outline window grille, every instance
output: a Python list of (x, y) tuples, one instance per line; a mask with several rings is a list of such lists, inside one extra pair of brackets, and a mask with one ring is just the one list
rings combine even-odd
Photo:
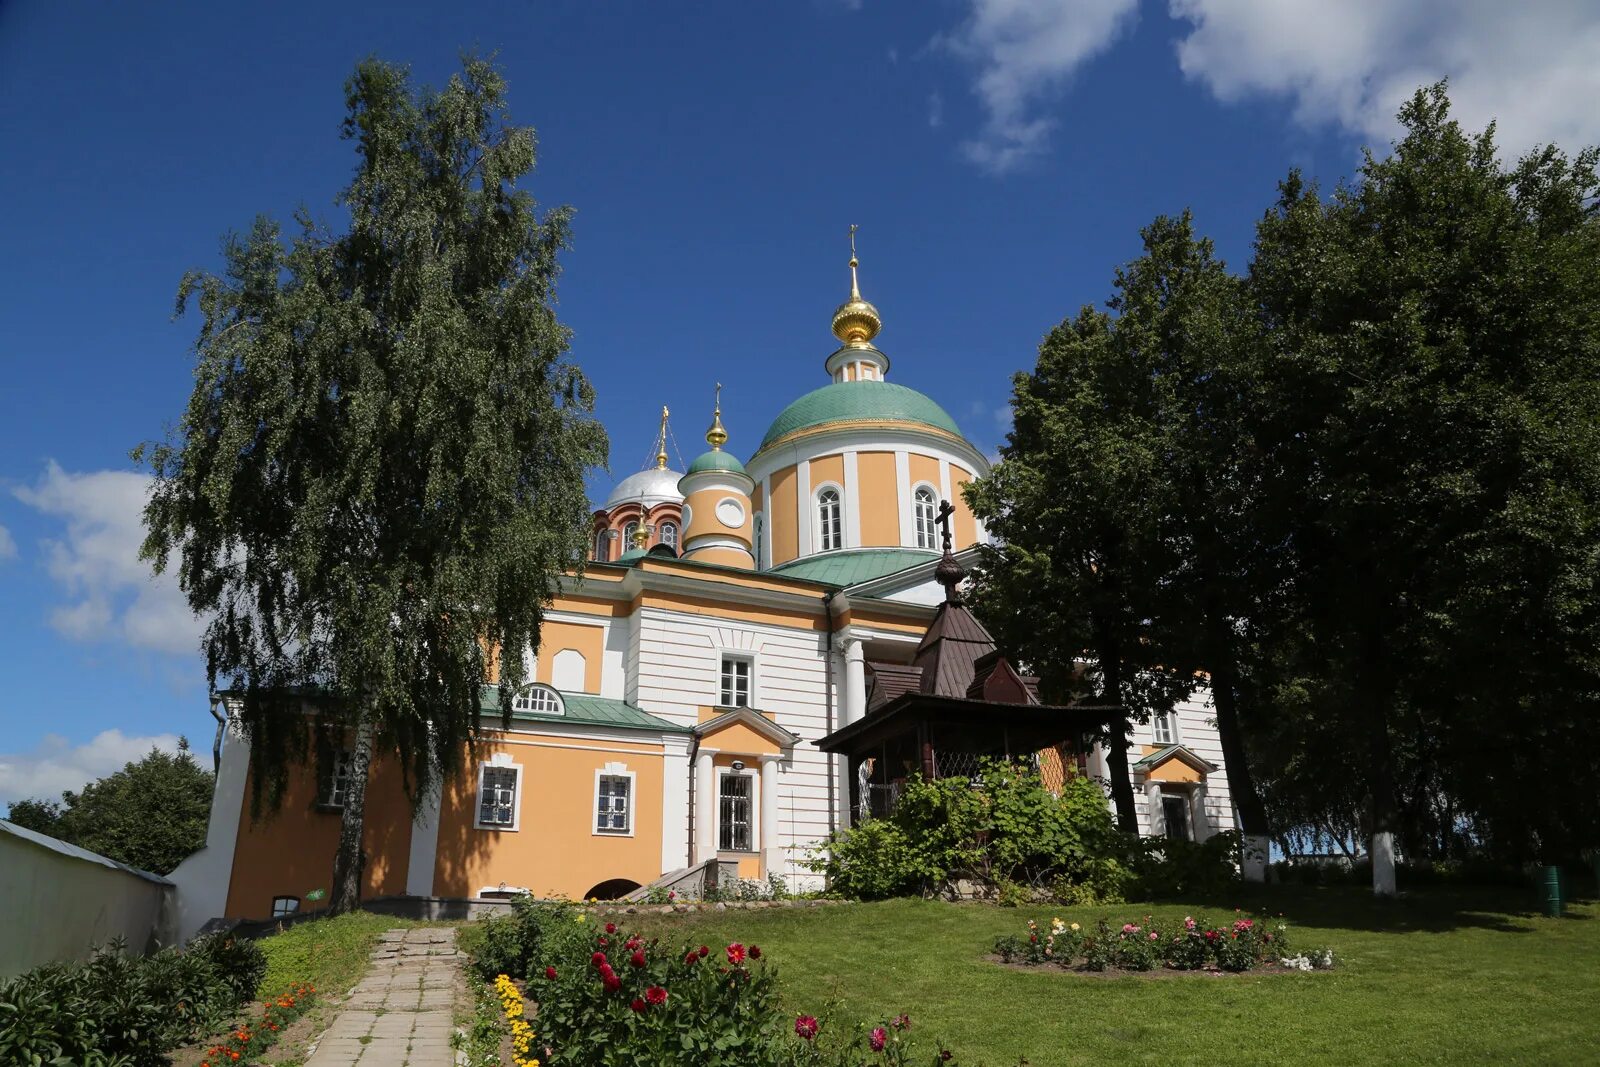
[(298, 913), (300, 902), (299, 898), (294, 896), (275, 896), (272, 903), (272, 918), (282, 918)]
[(324, 778), (320, 803), (328, 807), (343, 808), (348, 792), (353, 754), (350, 750), (335, 750), (328, 754), (327, 772)]
[(606, 561), (608, 558), (609, 539), (607, 535), (608, 531), (602, 530), (595, 533), (594, 549), (593, 558), (597, 561)]
[(937, 545), (936, 503), (933, 492), (925, 487), (917, 489), (914, 495), (915, 528), (917, 548), (932, 549)]
[(723, 774), (720, 781), (720, 818), (719, 849), (723, 851), (751, 851), (751, 777), (743, 774)]
[(722, 660), (719, 705), (725, 707), (749, 707), (751, 703), (751, 662), (745, 659), (725, 656)]
[(826, 488), (818, 494), (819, 535), (820, 551), (836, 550), (842, 547), (842, 532), (840, 499), (838, 491), (832, 488)]
[(639, 526), (638, 521), (630, 521), (624, 526), (622, 541), (622, 552), (631, 551), (634, 547), (634, 538)]
[(481, 768), (479, 826), (505, 828), (513, 827), (516, 822), (516, 806), (519, 772), (516, 768), (508, 767), (485, 766)]
[(1161, 796), (1162, 814), (1165, 827), (1165, 835), (1170, 839), (1185, 841), (1190, 840), (1187, 797), (1179, 795), (1165, 794)]
[(601, 775), (598, 782), (596, 813), (596, 831), (602, 833), (627, 833), (630, 828), (630, 808), (631, 778), (625, 775)]
[(1153, 720), (1154, 738), (1157, 745), (1171, 745), (1176, 743), (1177, 733), (1176, 729), (1175, 716), (1172, 712), (1164, 712), (1156, 715)]
[(676, 550), (677, 546), (677, 527), (675, 523), (669, 522), (663, 522), (659, 527), (659, 542)]
[(548, 715), (564, 715), (564, 707), (558, 694), (548, 686), (540, 685), (533, 685), (525, 688), (514, 697), (512, 702), (513, 712)]

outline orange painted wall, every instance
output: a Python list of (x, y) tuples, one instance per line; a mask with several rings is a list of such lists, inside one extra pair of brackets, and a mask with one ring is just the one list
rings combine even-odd
[(600, 693), (604, 633), (602, 627), (555, 621), (547, 621), (542, 625), (535, 681), (551, 685), (554, 659), (557, 653), (567, 649), (575, 650), (584, 656), (584, 692), (594, 694)]
[[(840, 488), (842, 493), (844, 482), (844, 461), (841, 453), (815, 458), (809, 462), (811, 496), (814, 502), (816, 494), (825, 483), (832, 483)], [(807, 520), (810, 521), (810, 509), (815, 505), (808, 502)]]
[(861, 452), (857, 456), (858, 497), (861, 502), (860, 529), (862, 546), (867, 547), (900, 546), (899, 503), (894, 454), (889, 452)]
[[(317, 782), (313, 766), (292, 769), (279, 813), (251, 822), (248, 800), (242, 809), (225, 913), (227, 918), (270, 918), (274, 896), (297, 896), (307, 909), (306, 894), (316, 889), (330, 890), (341, 820), (340, 812), (316, 810)], [(376, 759), (369, 773), (362, 844), (368, 857), (363, 879), (363, 896), (399, 894), (405, 890), (413, 811), (404, 794), (399, 764), (392, 758)], [(248, 798), (254, 773), (253, 766), (245, 785)]]
[(963, 497), (961, 491), (963, 485), (972, 479), (972, 473), (952, 463), (950, 469), (953, 511), (952, 518), (952, 533), (958, 549), (968, 547), (977, 542), (977, 524), (974, 516)]
[[(658, 745), (595, 740), (567, 741), (553, 737), (490, 741), (480, 746), (479, 762), (503, 752), (522, 768), (518, 831), (475, 829), (478, 765), (463, 779), (446, 788), (441, 798), (440, 827), (434, 881), (434, 895), (461, 897), (476, 895), (483, 887), (505, 884), (527, 887), (535, 894), (577, 898), (602, 881), (623, 877), (643, 884), (661, 874), (663, 759)], [(635, 774), (634, 835), (629, 837), (593, 834), (596, 771), (611, 761), (620, 761)]]
[(692, 558), (696, 561), (743, 569), (753, 569), (754, 563), (750, 553), (724, 546), (701, 547), (693, 551)]
[(768, 518), (772, 531), (772, 564), (779, 564), (794, 559), (798, 554), (798, 537), (796, 487), (797, 473), (795, 467), (789, 466), (774, 472), (770, 477), (772, 497)]
[(936, 495), (942, 495), (938, 460), (912, 452), (908, 457), (909, 478), (912, 491), (921, 483), (926, 483), (931, 486)]
[[(684, 543), (695, 537), (707, 535), (736, 538), (748, 544), (750, 540), (752, 523), (750, 501), (744, 494), (720, 488), (704, 488), (691, 493), (686, 502), (691, 512), (691, 523), (684, 536)], [(730, 528), (722, 523), (716, 513), (716, 504), (729, 497), (739, 502), (744, 512), (741, 526)]]

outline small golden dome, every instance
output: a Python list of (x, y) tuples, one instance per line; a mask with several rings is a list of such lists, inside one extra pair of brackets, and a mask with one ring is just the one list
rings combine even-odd
[(647, 549), (650, 536), (650, 530), (645, 520), (645, 516), (642, 511), (640, 519), (632, 535), (633, 549)]
[(881, 330), (881, 318), (876, 308), (860, 296), (857, 274), (858, 262), (855, 249), (855, 234), (858, 228), (854, 225), (850, 226), (851, 254), (849, 264), (851, 271), (851, 297), (835, 311), (831, 324), (832, 332), (842, 344), (867, 346)]
[(720, 391), (722, 387), (721, 383), (716, 383), (716, 398), (713, 423), (705, 436), (707, 443), (715, 450), (719, 451), (728, 439), (728, 434), (723, 426), (720, 414)]

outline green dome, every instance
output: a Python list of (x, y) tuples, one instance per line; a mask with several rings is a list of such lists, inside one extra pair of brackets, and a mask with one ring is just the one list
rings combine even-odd
[(685, 476), (710, 471), (724, 471), (747, 475), (745, 468), (739, 460), (727, 451), (713, 450), (703, 454), (693, 461), (686, 472)]
[(918, 424), (961, 436), (956, 423), (937, 403), (919, 392), (897, 384), (880, 381), (835, 382), (800, 397), (781, 412), (768, 429), (758, 451), (777, 440), (797, 431), (834, 423), (857, 422), (897, 422)]

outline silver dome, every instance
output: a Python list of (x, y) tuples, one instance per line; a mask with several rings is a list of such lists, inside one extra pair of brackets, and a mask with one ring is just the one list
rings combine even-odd
[(680, 472), (662, 468), (650, 468), (636, 473), (626, 478), (615, 487), (605, 501), (604, 509), (608, 510), (624, 503), (639, 502), (642, 496), (646, 508), (665, 502), (681, 503), (685, 497), (678, 490), (678, 482), (683, 476)]

